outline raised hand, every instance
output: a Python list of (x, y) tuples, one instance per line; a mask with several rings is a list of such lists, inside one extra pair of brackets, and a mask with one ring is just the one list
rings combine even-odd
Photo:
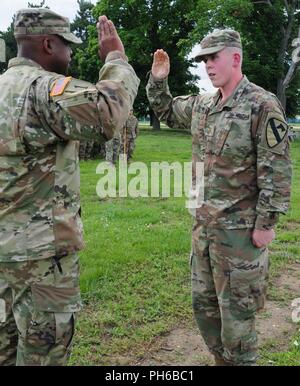
[(104, 62), (109, 52), (117, 50), (124, 54), (125, 54), (124, 46), (112, 21), (107, 19), (105, 15), (99, 17), (99, 20), (97, 24), (98, 36), (99, 47), (98, 51), (100, 59)]
[(153, 62), (152, 67), (152, 73), (153, 77), (157, 80), (161, 80), (165, 78), (169, 75), (170, 69), (170, 62), (168, 54), (163, 50), (162, 49), (158, 49), (154, 54)]

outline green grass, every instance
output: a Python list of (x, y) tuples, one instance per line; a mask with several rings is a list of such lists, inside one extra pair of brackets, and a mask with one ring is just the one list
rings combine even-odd
[[(83, 365), (108, 365), (115, 364), (115, 358), (126, 356), (129, 352), (136, 358), (144, 353), (149, 345), (156, 337), (169, 331), (174, 327), (186, 325), (191, 326), (193, 322), (190, 295), (190, 276), (188, 260), (189, 256), (192, 220), (185, 207), (186, 198), (129, 198), (99, 199), (96, 193), (96, 186), (100, 176), (95, 173), (99, 161), (81, 162), (81, 196), (86, 245), (86, 249), (81, 252), (81, 287), (85, 308), (79, 315), (70, 364)], [(300, 143), (295, 141), (292, 145), (294, 164), (294, 181), (292, 203), (292, 208), (287, 216), (281, 220), (278, 227), (279, 235), (272, 248), (272, 277), (276, 276), (284, 265), (291, 263), (299, 257), (300, 247), (297, 226), (300, 222), (299, 180), (300, 172)], [(185, 162), (191, 160), (191, 138), (188, 133), (169, 130), (154, 133), (145, 127), (138, 138), (134, 161), (142, 161), (148, 164), (152, 161)]]

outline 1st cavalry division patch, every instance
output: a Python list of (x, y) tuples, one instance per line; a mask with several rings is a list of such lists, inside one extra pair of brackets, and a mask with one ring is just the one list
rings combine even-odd
[(266, 134), (266, 138), (267, 144), (270, 148), (274, 148), (280, 144), (284, 139), (288, 132), (288, 127), (286, 123), (285, 122), (275, 118), (270, 118), (267, 125)]

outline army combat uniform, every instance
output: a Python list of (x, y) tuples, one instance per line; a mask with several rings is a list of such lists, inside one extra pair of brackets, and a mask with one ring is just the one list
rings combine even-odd
[(121, 132), (121, 139), (120, 154), (126, 154), (128, 162), (131, 159), (135, 148), (135, 143), (138, 133), (138, 120), (134, 115), (130, 115), (127, 120)]
[[(81, 309), (79, 277), (78, 251), (83, 248), (82, 223), (80, 218), (79, 163), (78, 154), (79, 140), (89, 140), (106, 141), (122, 128), (130, 110), (137, 92), (139, 81), (122, 52), (114, 51), (109, 53), (99, 75), (99, 82), (95, 85), (86, 82), (45, 71), (41, 66), (32, 60), (20, 57), (10, 60), (8, 69), (0, 78), (0, 235), (0, 365), (65, 365), (69, 353), (74, 327), (74, 314)], [(66, 19), (46, 9), (21, 10), (16, 17), (16, 24), (20, 21), (32, 22), (31, 34), (39, 23), (51, 23), (56, 27), (49, 31), (44, 24), (37, 28), (40, 33), (55, 33), (58, 23), (64, 24), (58, 32), (68, 32), (69, 24)], [(63, 34), (64, 39), (70, 39), (69, 35)]]
[(92, 140), (90, 141), (80, 141), (79, 154), (79, 159), (82, 160), (88, 160), (92, 158), (93, 156), (94, 141)]
[(266, 283), (268, 272), (268, 248), (255, 248), (251, 239), (253, 229), (268, 230), (274, 227), (278, 219), (279, 213), (285, 213), (288, 209), (290, 193), (291, 171), (287, 133), (287, 126), (282, 108), (275, 96), (252, 83), (244, 76), (230, 97), (222, 105), (220, 90), (215, 95), (181, 96), (173, 99), (168, 87), (167, 78), (157, 82), (150, 74), (147, 90), (149, 102), (158, 117), (170, 127), (189, 129), (192, 135), (193, 182), (196, 178), (195, 173), (197, 163), (204, 163), (204, 195), (202, 204), (196, 209), (192, 235), (191, 267), (192, 271), (192, 300), (195, 317), (204, 340), (216, 359), (220, 359), (229, 365), (254, 365), (257, 358), (257, 338), (255, 330), (255, 313), (264, 306)]
[(105, 144), (105, 149), (106, 155), (105, 157), (107, 162), (112, 162), (110, 163), (116, 164), (116, 163), (118, 159), (120, 147), (120, 133), (118, 133), (114, 138), (109, 141), (108, 140)]

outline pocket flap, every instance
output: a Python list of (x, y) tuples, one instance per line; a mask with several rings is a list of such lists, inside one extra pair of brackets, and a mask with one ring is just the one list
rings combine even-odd
[(33, 301), (38, 311), (51, 312), (66, 312), (71, 313), (76, 312), (81, 310), (82, 306), (81, 300), (80, 291), (79, 287), (65, 288), (60, 288), (49, 286), (35, 284), (31, 286), (32, 295)]

